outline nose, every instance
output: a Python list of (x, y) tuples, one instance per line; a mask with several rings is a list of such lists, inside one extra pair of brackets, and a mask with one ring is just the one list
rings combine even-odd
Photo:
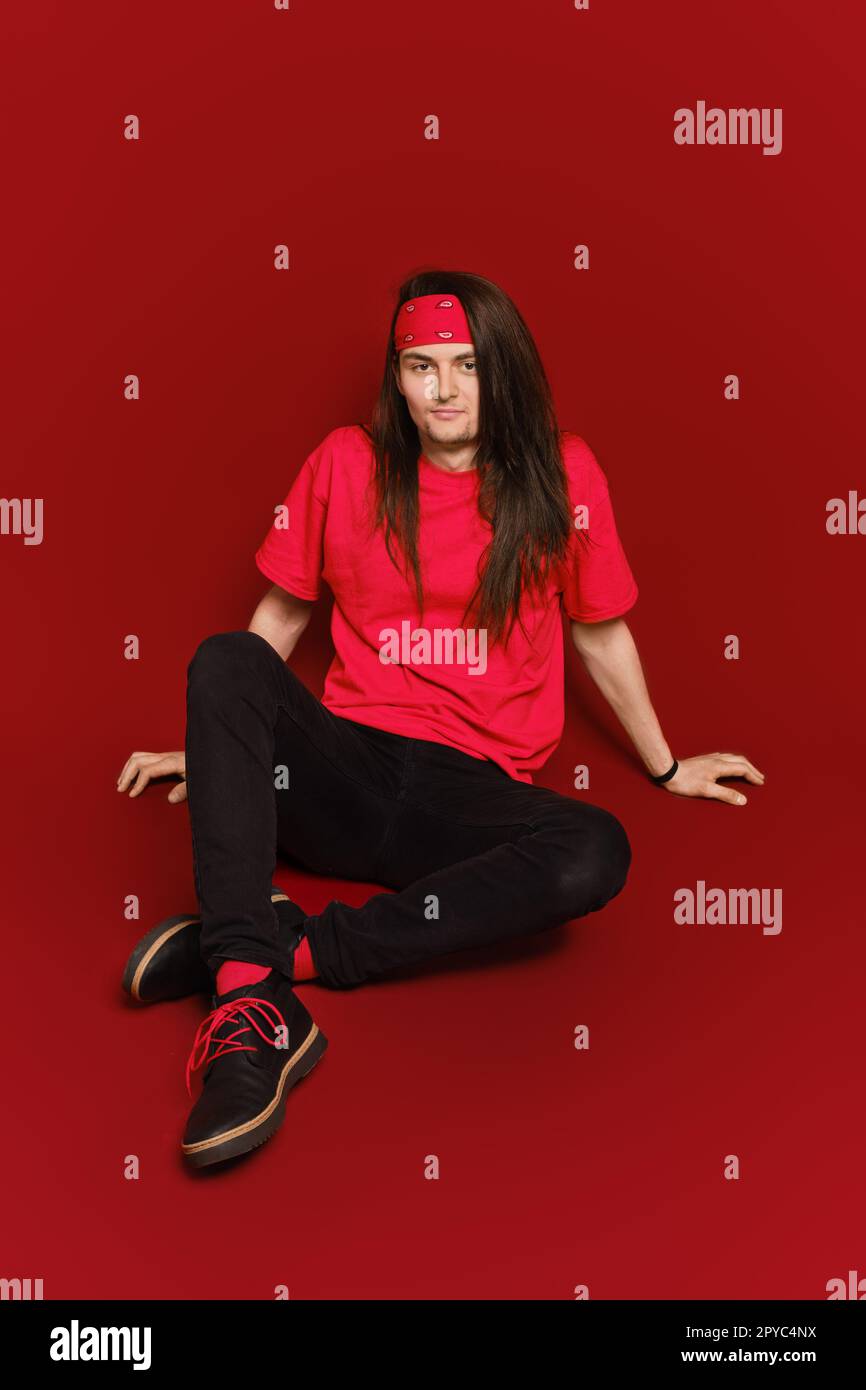
[(439, 366), (437, 395), (434, 398), (435, 403), (441, 405), (450, 401), (452, 396), (456, 394), (456, 388), (452, 388), (451, 377), (451, 367), (447, 364), (443, 363)]

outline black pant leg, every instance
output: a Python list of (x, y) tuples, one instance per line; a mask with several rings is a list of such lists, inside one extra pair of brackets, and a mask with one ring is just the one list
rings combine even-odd
[(360, 909), (335, 901), (305, 924), (312, 954), (324, 984), (341, 988), (454, 951), (541, 931), (600, 909), (625, 886), (632, 851), (624, 828), (613, 814), (593, 804), (515, 781), (491, 764), (425, 741), (413, 740), (404, 797), (379, 867), (379, 881), (400, 891), (375, 895)]
[(186, 774), (196, 890), (202, 922), (202, 954), (213, 971), (227, 958), (285, 969), (270, 892), (278, 845), (310, 867), (345, 876), (368, 878), (390, 825), (394, 794), (403, 776), (408, 740), (371, 730), (334, 716), (314, 697), (265, 639), (247, 630), (214, 634), (201, 642), (188, 667), (186, 753)]

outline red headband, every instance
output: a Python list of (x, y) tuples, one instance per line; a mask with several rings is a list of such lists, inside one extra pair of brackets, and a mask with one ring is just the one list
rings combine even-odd
[(472, 343), (472, 337), (464, 311), (457, 297), (452, 294), (429, 294), (405, 301), (400, 307), (396, 318), (394, 334), (394, 347), (397, 352), (405, 348), (440, 342)]

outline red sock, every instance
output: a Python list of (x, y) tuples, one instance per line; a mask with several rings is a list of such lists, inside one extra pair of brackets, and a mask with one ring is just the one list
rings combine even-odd
[(247, 962), (227, 960), (218, 968), (216, 976), (216, 991), (219, 996), (245, 985), (251, 985), (259, 983), (270, 974), (270, 968)]
[[(252, 985), (258, 983), (270, 974), (270, 968), (257, 965), (253, 963), (228, 960), (219, 967), (216, 977), (216, 992), (221, 995), (244, 985)], [(308, 940), (304, 935), (293, 953), (292, 981), (303, 981), (318, 978), (317, 969), (313, 960)]]
[(316, 967), (313, 960), (307, 936), (303, 936), (294, 952), (293, 959), (293, 981), (301, 981), (318, 978)]

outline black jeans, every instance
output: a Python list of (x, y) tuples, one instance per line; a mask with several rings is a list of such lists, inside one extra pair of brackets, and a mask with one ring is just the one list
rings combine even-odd
[(495, 764), (435, 742), (389, 733), (333, 714), (316, 699), (264, 638), (247, 630), (213, 634), (200, 643), (188, 667), (186, 773), (196, 886), (202, 923), (201, 954), (214, 972), (224, 958), (253, 962), (290, 973), (278, 940), (276, 912), (269, 899), (277, 852), (319, 874), (376, 882), (397, 892), (376, 894), (361, 908), (334, 901), (304, 924), (313, 958), (323, 984), (340, 989), (435, 956), (540, 931), (602, 908), (624, 886), (632, 854), (627, 835), (616, 817), (602, 808), (515, 780)]

